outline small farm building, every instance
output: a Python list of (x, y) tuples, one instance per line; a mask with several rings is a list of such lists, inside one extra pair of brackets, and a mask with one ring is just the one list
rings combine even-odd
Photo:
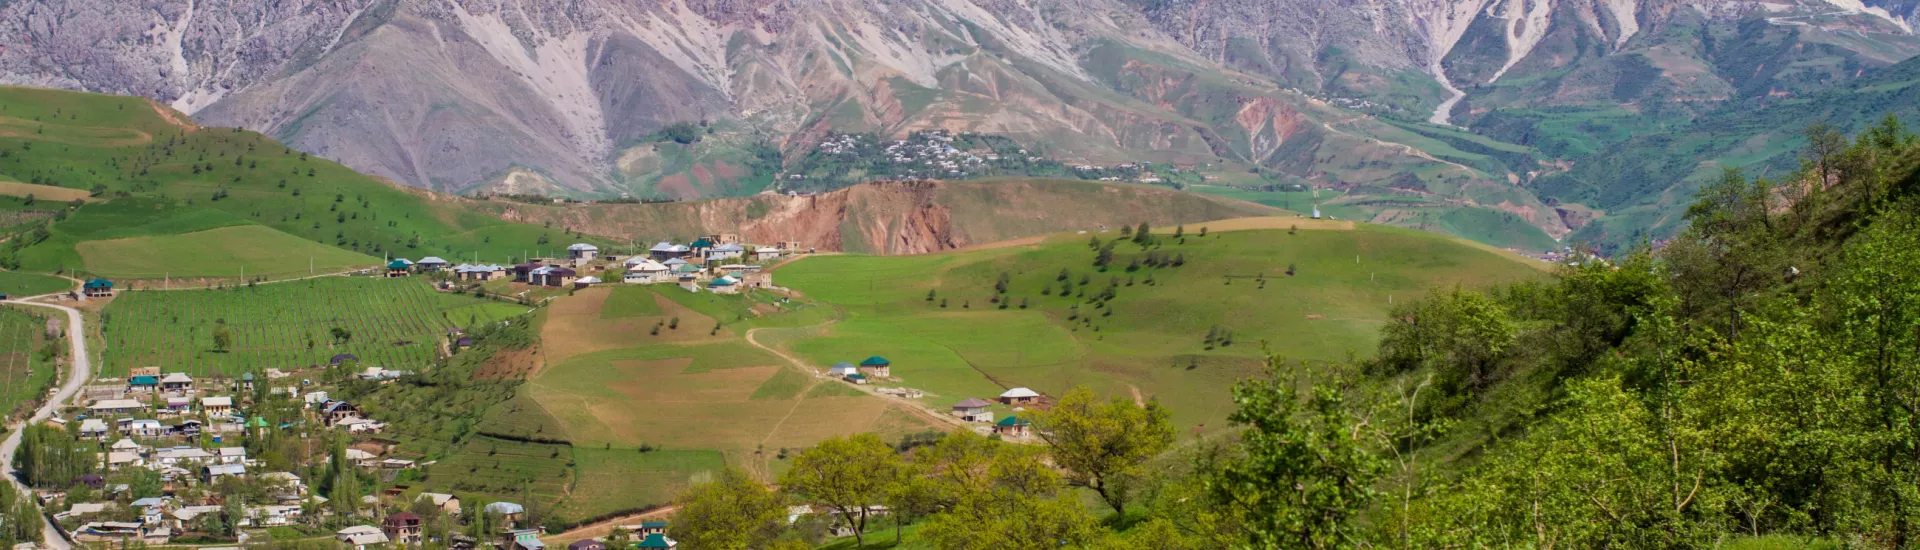
[(1005, 437), (1024, 437), (1028, 435), (1031, 422), (1024, 418), (1011, 415), (994, 424), (994, 432)]
[(1041, 395), (1031, 389), (1023, 387), (1017, 387), (1008, 390), (999, 395), (999, 399), (1002, 403), (1012, 405), (1025, 404), (1029, 404), (1037, 402)]
[(890, 377), (890, 361), (880, 356), (872, 356), (860, 362), (859, 369), (863, 373), (873, 377)]

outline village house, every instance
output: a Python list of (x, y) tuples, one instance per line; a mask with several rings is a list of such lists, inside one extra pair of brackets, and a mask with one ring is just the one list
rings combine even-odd
[(360, 410), (350, 403), (344, 401), (330, 400), (321, 404), (321, 414), (324, 424), (331, 426), (348, 418), (358, 417)]
[(514, 529), (506, 532), (505, 536), (507, 543), (504, 550), (545, 550), (546, 546), (539, 538), (541, 532), (537, 529)]
[(451, 494), (424, 492), (418, 496), (418, 500), (427, 500), (437, 508), (443, 514), (459, 515), (461, 512), (461, 502), (459, 498)]
[(576, 243), (568, 247), (569, 259), (574, 260), (576, 266), (583, 262), (588, 262), (593, 260), (598, 256), (599, 252), (597, 247), (593, 245), (584, 243)]
[(701, 238), (694, 241), (688, 245), (691, 256), (697, 259), (704, 259), (708, 257), (708, 253), (716, 244), (707, 238)]
[(667, 538), (664, 533), (653, 533), (645, 536), (640, 542), (635, 545), (637, 548), (649, 550), (664, 549), (671, 549), (677, 547), (677, 541)]
[(109, 451), (106, 457), (106, 467), (108, 471), (117, 471), (122, 468), (131, 467), (145, 467), (145, 462), (138, 452), (126, 451)]
[(420, 517), (407, 511), (401, 511), (390, 515), (383, 521), (382, 529), (390, 542), (404, 545), (415, 544), (421, 542), (422, 521)]
[(99, 440), (103, 440), (108, 436), (109, 428), (105, 422), (98, 418), (88, 418), (83, 420), (79, 428), (79, 435), (84, 438)]
[(191, 408), (192, 399), (183, 395), (171, 395), (164, 398), (161, 412), (179, 414), (189, 412)]
[(370, 546), (381, 546), (389, 543), (389, 539), (381, 529), (366, 525), (360, 525), (345, 528), (336, 532), (336, 539), (340, 542), (353, 547), (356, 550), (364, 550)]
[(158, 421), (153, 419), (134, 419), (124, 418), (118, 420), (119, 429), (122, 434), (128, 436), (151, 438), (164, 436), (170, 432), (169, 428)]
[(302, 515), (301, 506), (296, 504), (287, 504), (285, 505), (262, 505), (248, 508), (247, 513), (255, 525), (267, 527), (290, 525), (299, 519)]
[(428, 256), (415, 263), (414, 268), (421, 272), (436, 272), (440, 271), (448, 266), (449, 262), (441, 258), (433, 256)]
[(649, 257), (655, 260), (664, 262), (668, 260), (679, 259), (683, 259), (691, 253), (690, 247), (685, 246), (663, 241), (655, 245), (648, 251)]
[(83, 285), (83, 292), (86, 297), (112, 297), (114, 292), (114, 283), (104, 278), (98, 278), (87, 281)]
[(531, 283), (533, 270), (543, 267), (538, 261), (528, 261), (528, 262), (515, 265), (510, 268), (516, 282), (520, 282)]
[(1008, 390), (999, 395), (999, 399), (1002, 403), (1010, 405), (1016, 405), (1031, 404), (1037, 402), (1042, 395), (1028, 388), (1022, 387), (1017, 387)]
[(504, 278), (507, 272), (506, 268), (495, 264), (462, 264), (454, 267), (455, 276), (462, 281), (486, 281)]
[(847, 375), (843, 378), (848, 382), (859, 385), (864, 385), (869, 383), (869, 379), (866, 375), (858, 373)]
[(626, 262), (626, 270), (623, 276), (623, 282), (634, 284), (648, 284), (670, 282), (669, 278), (670, 268), (661, 263), (650, 258), (636, 257)]
[(219, 396), (215, 397), (208, 397), (202, 398), (201, 403), (202, 410), (205, 415), (209, 417), (228, 416), (233, 412), (233, 405), (232, 398), (227, 396)]
[(586, 276), (588, 277), (580, 277), (573, 282), (575, 288), (585, 288), (595, 284), (599, 284), (603, 282), (597, 277)]
[(692, 274), (683, 273), (676, 276), (679, 287), (690, 292), (699, 292), (701, 287), (697, 276)]
[(738, 294), (740, 290), (739, 280), (730, 275), (726, 275), (715, 279), (706, 285), (709, 292), (717, 294)]
[(531, 270), (528, 274), (528, 284), (540, 286), (554, 286), (554, 287), (571, 285), (577, 277), (577, 273), (573, 269), (560, 267), (543, 266)]
[(952, 406), (953, 413), (961, 418), (970, 422), (992, 422), (994, 416), (988, 409), (992, 402), (977, 398), (967, 398)]
[(772, 273), (768, 272), (760, 271), (758, 272), (750, 272), (741, 276), (741, 286), (745, 289), (769, 289), (773, 288)]
[(829, 374), (834, 377), (843, 377), (859, 373), (858, 367), (849, 362), (840, 362), (831, 366), (829, 370)]
[(575, 541), (567, 545), (567, 550), (606, 550), (606, 545), (598, 540), (588, 538)]
[(246, 474), (245, 464), (213, 464), (215, 465), (206, 466), (201, 469), (203, 480), (207, 483), (213, 483), (219, 479), (225, 477), (244, 477)]
[(312, 406), (321, 404), (329, 401), (327, 392), (323, 391), (316, 391), (303, 394), (302, 398), (306, 406)]
[(717, 244), (734, 244), (741, 243), (742, 239), (740, 234), (722, 233), (709, 235), (707, 238)]
[(745, 249), (742, 245), (736, 244), (719, 244), (710, 249), (706, 254), (706, 258), (710, 261), (718, 261), (742, 258), (745, 253)]
[(498, 501), (485, 505), (483, 509), (483, 513), (498, 515), (507, 522), (518, 522), (525, 511), (523, 507), (516, 503), (504, 501)]
[(1001, 435), (1003, 437), (1026, 437), (1029, 433), (1030, 421), (1020, 417), (1011, 415), (994, 424), (994, 433)]
[(387, 264), (387, 277), (406, 277), (411, 275), (411, 263), (405, 259), (395, 259)]
[(130, 414), (148, 409), (147, 405), (141, 401), (130, 399), (108, 399), (97, 401), (88, 407), (88, 411), (94, 415), (115, 415)]
[(243, 464), (247, 461), (246, 449), (243, 447), (221, 447), (214, 450), (215, 458), (216, 462), (220, 464)]
[(860, 372), (871, 377), (884, 378), (890, 377), (890, 361), (880, 356), (872, 356), (860, 362), (859, 367)]
[(657, 535), (664, 535), (668, 526), (668, 522), (662, 521), (649, 521), (639, 524), (638, 528), (630, 530), (637, 536)]
[(154, 463), (162, 467), (185, 467), (208, 463), (212, 462), (214, 455), (200, 448), (184, 446), (156, 450), (153, 455)]
[(159, 379), (157, 375), (137, 375), (129, 377), (126, 389), (127, 393), (149, 393), (157, 390), (159, 386)]
[(753, 260), (763, 262), (779, 258), (782, 254), (782, 249), (776, 246), (766, 246), (756, 247), (753, 251)]
[(191, 392), (193, 389), (194, 381), (192, 377), (184, 373), (176, 372), (165, 375), (160, 380), (160, 390), (168, 392)]

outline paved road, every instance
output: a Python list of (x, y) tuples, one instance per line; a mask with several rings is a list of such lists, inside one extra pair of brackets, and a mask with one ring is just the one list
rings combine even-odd
[[(69, 323), (67, 333), (70, 344), (71, 367), (65, 382), (50, 400), (30, 417), (29, 423), (44, 421), (52, 416), (67, 401), (73, 397), (90, 378), (91, 370), (91, 359), (88, 353), (82, 317), (79, 311), (67, 306), (21, 301), (7, 301), (3, 303), (58, 309), (66, 313)], [(12, 463), (21, 439), (21, 425), (9, 426), (9, 433), (4, 442), (0, 442), (0, 474), (25, 492), (15, 475)], [(58, 550), (70, 550), (71, 546), (51, 525), (45, 525), (43, 547)]]

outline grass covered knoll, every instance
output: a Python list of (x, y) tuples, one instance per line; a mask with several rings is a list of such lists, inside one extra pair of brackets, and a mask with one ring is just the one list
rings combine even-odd
[[(1538, 269), (1512, 256), (1439, 235), (1373, 225), (1278, 219), (1281, 229), (1200, 232), (1201, 224), (1181, 227), (1182, 237), (1156, 231), (1157, 244), (1144, 248), (1116, 232), (1056, 236), (1034, 243), (950, 253), (900, 257), (843, 255), (806, 258), (775, 271), (779, 283), (846, 311), (846, 319), (826, 328), (821, 336), (791, 340), (786, 346), (817, 367), (879, 355), (890, 359), (901, 385), (928, 391), (927, 404), (942, 407), (967, 397), (990, 397), (1009, 387), (1026, 386), (1054, 396), (1074, 385), (1089, 385), (1106, 394), (1155, 396), (1174, 410), (1182, 429), (1219, 423), (1226, 411), (1227, 387), (1235, 380), (1258, 372), (1261, 343), (1292, 360), (1329, 361), (1371, 352), (1392, 305), (1415, 299), (1436, 288), (1461, 286), (1472, 288), (1539, 277)], [(1096, 267), (1090, 239), (1115, 243), (1105, 272)], [(1238, 221), (1244, 227), (1272, 226)]]
[[(230, 128), (203, 128), (184, 123), (186, 117), (142, 98), (0, 86), (0, 179), (65, 189), (94, 197), (91, 201), (63, 205), (42, 199), (45, 208), (67, 211), (44, 232), (26, 232), (0, 251), (0, 265), (38, 271), (120, 270), (144, 273), (238, 273), (240, 261), (266, 263), (247, 267), (248, 274), (305, 275), (307, 252), (291, 246), (291, 240), (356, 252), (352, 259), (336, 258), (335, 266), (359, 263), (362, 258), (439, 256), (452, 260), (508, 261), (510, 256), (550, 252), (576, 241), (605, 242), (569, 235), (565, 228), (512, 223), (475, 211), (471, 201), (393, 186), (326, 160), (291, 149), (261, 134)], [(288, 251), (275, 257), (241, 258), (219, 253), (225, 233), (202, 233), (207, 230), (242, 225), (263, 226), (248, 232), (255, 244)], [(170, 236), (155, 257), (121, 266), (114, 244), (81, 247), (88, 241)], [(287, 235), (273, 240), (263, 236), (267, 228)], [(195, 252), (217, 251), (212, 257), (195, 257)]]
[[(814, 391), (829, 384), (749, 342), (745, 335), (753, 330), (755, 341), (772, 341), (823, 322), (832, 314), (829, 308), (802, 300), (781, 304), (763, 290), (737, 295), (690, 293), (670, 285), (626, 286), (609, 284), (558, 297), (547, 309), (540, 329), (543, 365), (508, 403), (486, 415), (485, 429), (506, 437), (569, 440), (583, 469), (593, 463), (635, 475), (646, 482), (607, 489), (603, 505), (588, 505), (576, 488), (575, 499), (602, 512), (632, 506), (665, 504), (690, 470), (733, 463), (769, 480), (782, 465), (783, 450), (802, 448), (828, 437), (871, 431), (894, 437), (930, 429), (926, 421), (897, 409), (898, 405), (863, 393)], [(664, 469), (657, 461), (684, 465)], [(608, 450), (595, 457), (580, 454)]]
[[(446, 329), (501, 318), (500, 307), (527, 309), (465, 296), (436, 293), (421, 279), (324, 277), (307, 280), (208, 290), (125, 290), (104, 309), (101, 319), (106, 342), (102, 376), (117, 376), (136, 366), (162, 366), (199, 376), (218, 373), (235, 374), (258, 366), (295, 367), (327, 363), (336, 354), (353, 354), (364, 365), (399, 370), (421, 369), (436, 360), (447, 337)], [(231, 341), (221, 350), (215, 335), (224, 328)], [(333, 334), (333, 328), (344, 329), (344, 339)]]

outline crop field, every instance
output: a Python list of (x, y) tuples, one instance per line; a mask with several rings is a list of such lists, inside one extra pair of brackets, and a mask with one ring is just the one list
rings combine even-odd
[(478, 510), (487, 502), (503, 501), (530, 504), (525, 497), (530, 496), (543, 510), (550, 509), (565, 500), (576, 480), (573, 469), (569, 466), (574, 460), (574, 449), (568, 445), (532, 443), (477, 436), (465, 443), (461, 449), (428, 469), (427, 485), (433, 490), (452, 493), (461, 497), (464, 509)]
[[(325, 363), (335, 354), (348, 353), (357, 356), (363, 365), (403, 370), (424, 367), (436, 358), (448, 328), (505, 317), (514, 306), (467, 297), (435, 293), (424, 280), (328, 277), (300, 281), (216, 290), (122, 292), (103, 313), (106, 341), (102, 376), (116, 376), (136, 367), (156, 366), (195, 374), (236, 373), (246, 369), (274, 366), (293, 367)], [(214, 349), (213, 332), (223, 321), (231, 335), (231, 347), (223, 351)], [(331, 332), (336, 327), (346, 330), (349, 338), (338, 340)]]
[(22, 297), (60, 292), (74, 288), (76, 284), (69, 280), (53, 276), (11, 271), (0, 271), (0, 294), (16, 297)]
[[(262, 225), (241, 225), (180, 234), (80, 242), (77, 249), (88, 271), (98, 276), (120, 279), (145, 279), (287, 275), (301, 276), (336, 272), (352, 267), (370, 267), (382, 263), (378, 258), (302, 239)], [(181, 262), (180, 258), (192, 258), (193, 262)]]
[(43, 319), (6, 306), (0, 306), (0, 418), (5, 418), (20, 405), (41, 394), (51, 383), (56, 370), (40, 361), (37, 352), (43, 344), (45, 325)]
[[(1119, 243), (1105, 273), (1094, 267), (1088, 238), (1113, 239), (1118, 233), (1058, 236), (1024, 245), (912, 257), (818, 256), (789, 264), (774, 273), (780, 283), (846, 312), (847, 316), (812, 335), (788, 339), (783, 347), (817, 368), (878, 354), (891, 360), (900, 385), (929, 392), (923, 403), (940, 408), (967, 397), (992, 397), (1007, 387), (1026, 386), (1053, 396), (1080, 384), (1110, 395), (1155, 397), (1172, 407), (1179, 425), (1218, 424), (1230, 408), (1227, 390), (1236, 379), (1258, 374), (1262, 345), (1287, 358), (1310, 363), (1336, 361), (1373, 350), (1391, 304), (1453, 285), (1476, 287), (1537, 277), (1541, 271), (1511, 255), (1445, 236), (1367, 224), (1300, 223), (1298, 232), (1240, 219), (1219, 225), (1249, 229), (1197, 235), (1197, 226), (1185, 227), (1184, 242), (1161, 230), (1159, 247), (1146, 250), (1131, 242)], [(1148, 254), (1184, 260), (1181, 265), (1148, 266)], [(1004, 296), (994, 287), (1006, 276)], [(1097, 300), (1110, 289), (1112, 299)]]
[[(588, 517), (617, 510), (628, 510), (668, 504), (679, 491), (696, 482), (705, 481), (726, 467), (725, 455), (715, 450), (656, 450), (640, 452), (632, 448), (610, 448), (576, 447), (573, 451), (579, 482), (574, 486), (562, 510), (576, 517)], [(620, 480), (620, 483), (595, 482), (598, 480)]]

